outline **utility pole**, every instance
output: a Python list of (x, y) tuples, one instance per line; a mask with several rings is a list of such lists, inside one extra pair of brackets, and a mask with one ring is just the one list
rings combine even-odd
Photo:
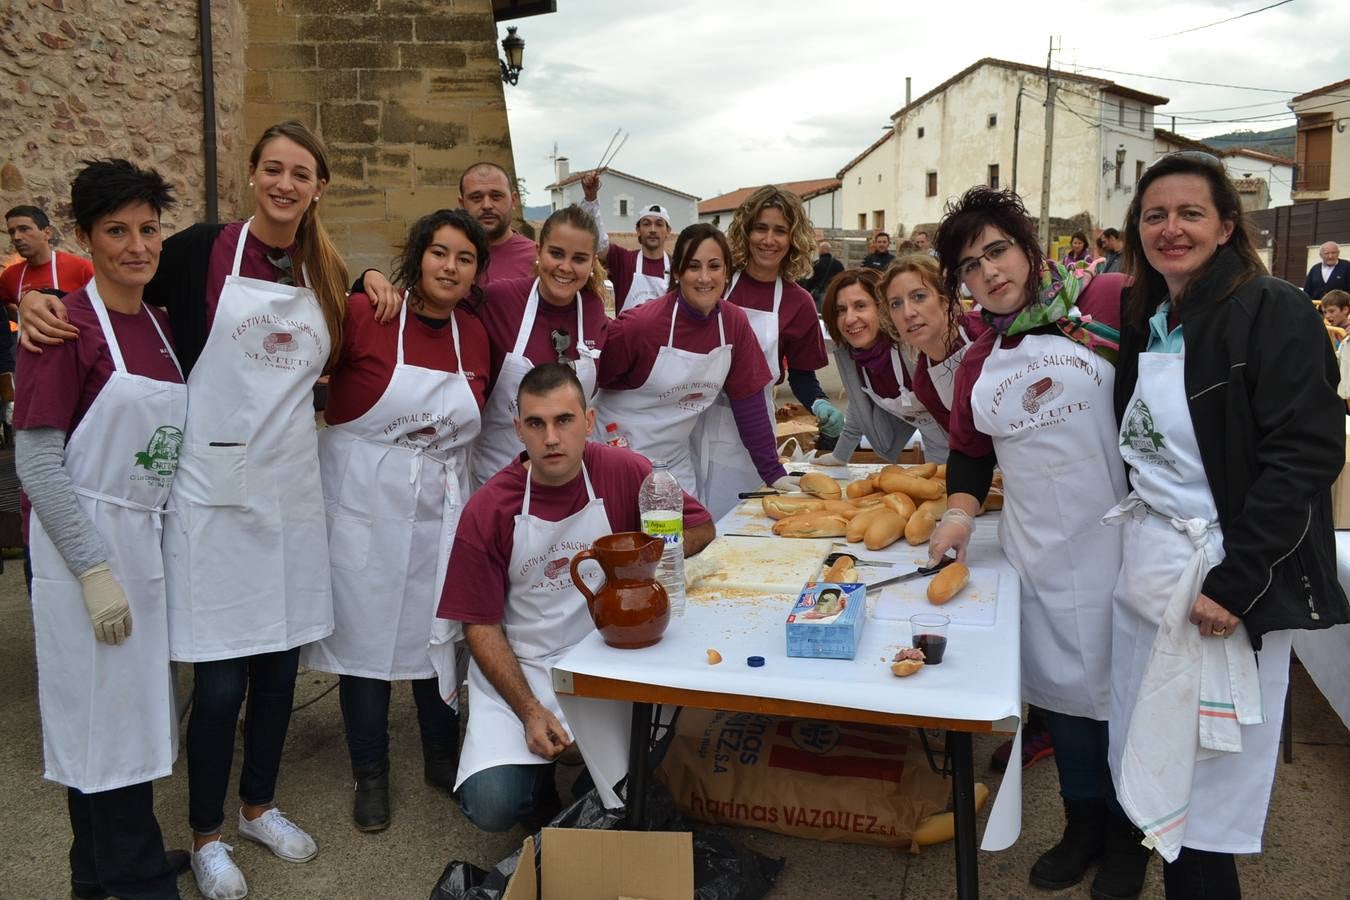
[(1014, 139), (1012, 159), (1011, 188), (1015, 194), (1017, 190), (1017, 183), (1019, 152), (1019, 147), (1022, 101), (1025, 84), (1025, 80), (1020, 80), (1015, 105), (1014, 132)]
[(1052, 34), (1047, 55), (1046, 75), (1047, 87), (1044, 130), (1045, 134), (1041, 200), (1040, 207), (1040, 238), (1043, 249), (1049, 254), (1050, 232), (1050, 194), (1055, 106), (1057, 87), (1052, 78), (1052, 59), (1054, 48), (1054, 38)]

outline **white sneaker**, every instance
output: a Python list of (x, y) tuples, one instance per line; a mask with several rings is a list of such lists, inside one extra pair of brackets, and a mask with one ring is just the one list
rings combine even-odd
[(200, 892), (206, 900), (241, 900), (247, 896), (248, 890), (243, 874), (231, 858), (232, 846), (218, 840), (206, 844), (199, 850), (191, 853), (191, 866)]
[(238, 830), (240, 835), (268, 847), (275, 855), (289, 862), (307, 862), (317, 854), (317, 845), (311, 837), (287, 818), (280, 810), (272, 807), (255, 820), (248, 821), (240, 811)]

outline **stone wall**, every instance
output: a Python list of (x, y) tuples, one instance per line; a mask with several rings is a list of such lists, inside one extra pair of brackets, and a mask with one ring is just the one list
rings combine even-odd
[(322, 217), (353, 271), (369, 266), (385, 267), (412, 220), (435, 209), (457, 205), (459, 174), (472, 162), (486, 158), (514, 172), (491, 0), (285, 0), (247, 0), (248, 32), (245, 132), (253, 137), (278, 120), (295, 117), (319, 131), (330, 150), (333, 179), (323, 199)]
[[(0, 5), (0, 77), (6, 85), (0, 93), (0, 212), (20, 203), (34, 203), (48, 210), (59, 230), (69, 232), (69, 183), (82, 158), (121, 156), (158, 169), (176, 186), (180, 206), (166, 220), (178, 228), (204, 218), (201, 82), (196, 0), (12, 0)], [(238, 154), (242, 124), (244, 11), (241, 0), (212, 0), (214, 53), (218, 126), (220, 218), (233, 218), (244, 172), (232, 161)]]

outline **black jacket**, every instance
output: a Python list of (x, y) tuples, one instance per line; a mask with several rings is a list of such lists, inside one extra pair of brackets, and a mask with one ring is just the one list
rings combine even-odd
[[(1225, 248), (1190, 287), (1180, 309), (1185, 349), (1184, 378), (1190, 413), (1224, 536), (1225, 559), (1204, 579), (1203, 592), (1243, 620), (1256, 647), (1263, 633), (1286, 629), (1319, 629), (1350, 621), (1350, 606), (1337, 578), (1330, 489), (1345, 463), (1345, 406), (1335, 393), (1340, 373), (1322, 322), (1307, 296), (1286, 282), (1267, 276), (1256, 277), (1224, 296), (1241, 268), (1235, 253)], [(1121, 420), (1138, 378), (1138, 357), (1148, 344), (1147, 324), (1130, 319), (1123, 324), (1115, 385), (1115, 412)]]
[(1320, 262), (1311, 267), (1305, 280), (1304, 291), (1314, 299), (1321, 299), (1329, 290), (1350, 290), (1350, 261), (1338, 260), (1328, 278), (1324, 281), (1322, 274), (1322, 266)]
[(224, 224), (195, 224), (165, 239), (157, 272), (145, 289), (144, 301), (166, 309), (177, 355), (185, 376), (190, 372), (203, 349), (208, 336), (206, 293), (207, 271), (214, 243), (225, 228)]

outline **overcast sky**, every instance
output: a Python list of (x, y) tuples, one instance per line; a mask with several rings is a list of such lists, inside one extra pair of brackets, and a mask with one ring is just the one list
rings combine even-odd
[[(1078, 70), (1172, 100), (1158, 110), (1160, 128), (1176, 114), (1178, 131), (1195, 138), (1240, 128), (1263, 130), (1294, 122), (1286, 104), (1291, 96), (1350, 76), (1350, 15), (1334, 13), (1334, 4), (1301, 0), (1188, 34), (1165, 36), (1259, 8), (1277, 0), (1201, 0), (1185, 3), (1127, 0), (1112, 3), (961, 0), (923, 4), (893, 0), (679, 0), (673, 3), (636, 0), (557, 0), (558, 12), (512, 22), (527, 43), (520, 83), (505, 89), (517, 171), (527, 184), (529, 205), (547, 205), (554, 143), (574, 170), (595, 166), (616, 128), (630, 133), (613, 167), (705, 198), (763, 182), (829, 177), (879, 136), (904, 99), (904, 78), (910, 76), (915, 99), (983, 56), (1044, 65), (1051, 32), (1057, 36), (1056, 69), (1092, 66), (1139, 74)], [(1278, 93), (1180, 83), (1143, 75), (1276, 89)], [(1261, 121), (1208, 123), (1191, 120), (1255, 118)]]

